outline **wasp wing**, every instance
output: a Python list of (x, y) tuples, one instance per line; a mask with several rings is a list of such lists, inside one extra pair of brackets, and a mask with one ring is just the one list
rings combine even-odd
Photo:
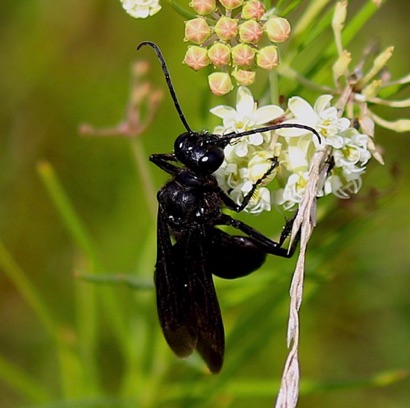
[(219, 305), (212, 277), (211, 265), (210, 260), (212, 255), (208, 251), (207, 242), (209, 238), (204, 228), (199, 229), (192, 229), (186, 235), (186, 240), (179, 241), (177, 247), (185, 250), (185, 254), (181, 259), (185, 268), (184, 274), (187, 278), (188, 286), (189, 300), (191, 304), (189, 316), (187, 322), (189, 327), (194, 328), (198, 336), (198, 340), (196, 348), (207, 364), (210, 370), (215, 373), (220, 371), (223, 363), (224, 347), (224, 329)]
[(192, 353), (196, 346), (197, 342), (197, 335), (185, 324), (186, 304), (186, 300), (185, 296), (180, 296), (184, 293), (183, 284), (180, 274), (178, 257), (172, 243), (165, 215), (160, 206), (158, 211), (157, 244), (157, 255), (156, 268), (154, 278), (156, 289), (158, 314), (161, 327), (168, 343), (177, 356), (182, 357), (186, 357)]
[(177, 242), (172, 245), (166, 218), (160, 207), (158, 218), (157, 259), (155, 275), (155, 282), (157, 294), (157, 304), (160, 323), (165, 337), (169, 345), (178, 357), (187, 357), (196, 349), (205, 361), (211, 371), (215, 373), (220, 371), (223, 363), (224, 345), (224, 333), (222, 319), (210, 269), (209, 256), (206, 243), (207, 238), (206, 229), (199, 226), (186, 231), (178, 237)]

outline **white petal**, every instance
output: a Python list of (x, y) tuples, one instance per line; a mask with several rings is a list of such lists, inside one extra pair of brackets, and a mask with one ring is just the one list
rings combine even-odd
[(319, 113), (326, 109), (328, 106), (333, 97), (332, 95), (328, 95), (324, 94), (326, 95), (321, 95), (317, 100), (314, 106), (314, 110)]
[(304, 156), (308, 157), (308, 152), (312, 144), (312, 139), (309, 135), (305, 135), (305, 136), (297, 138), (289, 138), (288, 141), (288, 147), (296, 148), (302, 151), (304, 155)]
[(252, 116), (255, 108), (255, 104), (254, 99), (250, 90), (244, 86), (240, 86), (238, 89), (237, 94), (237, 98), (236, 109), (239, 116)]
[(298, 121), (307, 125), (314, 126), (319, 118), (317, 114), (311, 106), (307, 101), (300, 97), (293, 97), (289, 99), (288, 106), (290, 110)]
[(139, 7), (134, 9), (128, 10), (127, 11), (128, 14), (135, 18), (147, 18), (149, 15), (149, 7)]
[(369, 138), (366, 134), (360, 134), (358, 133), (352, 137), (352, 140), (354, 144), (364, 147), (366, 147), (368, 142)]
[(326, 145), (329, 145), (337, 149), (338, 149), (342, 148), (344, 144), (344, 138), (338, 135), (336, 135), (326, 138), (324, 141)]
[(234, 147), (235, 154), (239, 157), (244, 157), (246, 156), (248, 152), (248, 148), (247, 143), (244, 143), (243, 142), (236, 144)]
[(350, 120), (346, 118), (340, 118), (338, 121), (338, 129), (340, 132), (345, 130), (349, 128), (350, 124)]
[(257, 191), (257, 196), (252, 198), (249, 204), (246, 209), (247, 212), (254, 214), (258, 214), (264, 211), (270, 211), (271, 209), (271, 197), (270, 192), (267, 188), (263, 187)]
[(331, 106), (326, 108), (325, 108), (320, 111), (319, 114), (320, 117), (325, 120), (333, 119), (334, 120), (338, 120), (338, 113), (336, 107)]
[(223, 105), (219, 105), (209, 110), (211, 113), (218, 117), (223, 119), (227, 119), (231, 120), (231, 119), (236, 117), (236, 110), (233, 108), (229, 106)]
[(245, 180), (245, 179), (249, 179), (249, 173), (250, 173), (248, 168), (244, 167), (243, 167), (239, 169), (239, 175), (240, 179)]
[(249, 135), (249, 143), (253, 145), (258, 146), (262, 144), (264, 140), (262, 134), (260, 133), (257, 133)]
[(256, 110), (253, 115), (253, 119), (256, 125), (260, 125), (265, 124), (283, 115), (285, 111), (281, 108), (277, 106), (273, 105), (268, 105), (260, 108)]
[(229, 163), (235, 160), (235, 145), (228, 144), (225, 148), (224, 151), (225, 159), (227, 163), (228, 161), (227, 167), (229, 164)]
[(289, 146), (288, 149), (288, 156), (287, 169), (292, 172), (307, 171), (308, 167), (308, 159), (306, 156), (305, 152), (296, 146)]
[(213, 133), (219, 135), (223, 135), (226, 131), (225, 127), (221, 126), (216, 126), (213, 131)]
[(246, 194), (252, 190), (253, 186), (252, 182), (248, 180), (248, 181), (245, 182), (241, 187), (241, 191), (245, 194)]

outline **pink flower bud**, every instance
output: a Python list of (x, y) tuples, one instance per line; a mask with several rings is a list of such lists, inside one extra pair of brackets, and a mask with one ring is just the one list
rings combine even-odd
[(238, 32), (238, 26), (237, 21), (238, 20), (222, 16), (217, 22), (215, 26), (215, 32), (221, 40), (226, 41), (235, 38)]
[(185, 36), (184, 40), (189, 41), (196, 44), (200, 44), (204, 42), (208, 38), (211, 33), (211, 29), (203, 17), (199, 17), (185, 22)]
[(236, 80), (239, 85), (248, 86), (252, 85), (255, 81), (256, 73), (253, 71), (244, 70), (240, 69), (235, 69), (232, 75)]
[(254, 62), (255, 52), (254, 48), (253, 48), (249, 45), (241, 43), (237, 45), (232, 48), (232, 56), (233, 62), (235, 65), (244, 66), (249, 66)]
[(189, 4), (189, 6), (193, 8), (199, 15), (206, 15), (212, 13), (216, 8), (216, 1), (214, 0), (192, 0)]
[(228, 10), (232, 10), (239, 7), (243, 5), (244, 0), (219, 0), (220, 3)]
[(284, 18), (276, 16), (271, 16), (268, 21), (264, 25), (264, 29), (269, 39), (273, 42), (277, 43), (281, 43), (285, 41), (289, 38), (291, 30), (289, 22)]
[(277, 47), (273, 45), (269, 46), (267, 46), (260, 49), (257, 54), (256, 59), (257, 65), (263, 69), (270, 70), (274, 69), (279, 63), (279, 58), (277, 50)]
[(232, 82), (230, 77), (228, 73), (222, 72), (214, 72), (208, 76), (208, 80), (209, 86), (213, 94), (220, 96), (224, 95), (230, 92), (233, 88)]
[(263, 33), (263, 29), (261, 25), (253, 19), (251, 19), (239, 25), (239, 36), (242, 41), (246, 43), (248, 43), (257, 44), (259, 41)]
[(245, 2), (242, 9), (242, 13), (241, 14), (243, 19), (252, 19), (260, 20), (263, 15), (264, 15), (266, 10), (264, 6), (260, 1), (256, 0), (250, 0)]
[(211, 62), (214, 66), (221, 66), (228, 65), (230, 62), (230, 54), (231, 48), (227, 45), (222, 43), (216, 42), (209, 48), (208, 52), (208, 56)]
[(183, 62), (191, 68), (195, 70), (199, 70), (209, 65), (209, 61), (207, 49), (199, 46), (189, 46), (187, 51)]

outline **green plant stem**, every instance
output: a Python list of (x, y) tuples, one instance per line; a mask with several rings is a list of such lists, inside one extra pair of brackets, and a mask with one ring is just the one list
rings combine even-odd
[(278, 72), (275, 70), (271, 70), (269, 74), (269, 83), (270, 99), (270, 103), (277, 105), (279, 104), (279, 99), (278, 78)]
[[(287, 0), (280, 0), (275, 4), (275, 9), (278, 10), (278, 15), (282, 16), (286, 16), (289, 14), (301, 4), (304, 0), (293, 0), (290, 2)], [(272, 8), (272, 0), (269, 4), (269, 7), (266, 7), (267, 11), (268, 10)]]
[[(64, 332), (55, 322), (50, 310), (45, 304), (42, 299), (25, 274), (13, 259), (0, 241), (0, 266), (14, 284), (23, 298), (34, 312), (37, 317), (47, 332), (51, 336), (57, 347), (57, 352), (60, 363), (62, 386), (65, 391), (65, 395), (70, 395), (65, 384), (73, 384), (71, 373), (73, 365), (78, 366), (79, 362), (75, 353), (68, 345)], [(15, 387), (19, 387), (25, 380), (16, 370), (11, 369), (7, 370), (8, 365), (3, 361), (2, 370), (6, 380)], [(30, 393), (34, 386), (35, 385), (27, 388)]]
[[(84, 252), (87, 263), (86, 268), (91, 274), (104, 270), (104, 266), (98, 256), (90, 236), (77, 215), (51, 165), (45, 161), (38, 163), (38, 172), (66, 227), (72, 236), (74, 241)], [(78, 297), (77, 322), (81, 344), (81, 351), (84, 357), (84, 371), (91, 374), (96, 373), (95, 351), (96, 347), (96, 299), (95, 286), (84, 287), (79, 286), (77, 293)], [(126, 359), (129, 355), (131, 346), (129, 342), (129, 331), (125, 319), (125, 314), (113, 292), (108, 290), (103, 292), (101, 298), (104, 309), (104, 315), (109, 319), (112, 331), (116, 336)], [(70, 356), (62, 355), (63, 359), (74, 372), (77, 368), (75, 363)], [(72, 395), (69, 378), (66, 383), (66, 395)], [(90, 386), (94, 388), (97, 380)], [(78, 285), (84, 285), (83, 281)]]
[(50, 311), (43, 302), (43, 300), (26, 275), (14, 260), (3, 244), (4, 243), (0, 242), (0, 267), (6, 274), (16, 287), (23, 298), (33, 311), (49, 335), (56, 339), (56, 326)]
[[(368, 2), (358, 11), (354, 15), (352, 19), (345, 27), (342, 33), (343, 44), (345, 48), (354, 38), (355, 38), (357, 34), (363, 27), (366, 22), (379, 10), (381, 6), (379, 7), (375, 5), (373, 0), (368, 0)], [(387, 1), (385, 0), (381, 1), (381, 5)], [(336, 45), (332, 44), (333, 48)]]
[(32, 403), (43, 403), (50, 400), (52, 398), (48, 391), (38, 384), (34, 379), (30, 377), (19, 368), (7, 361), (0, 355), (0, 378), (6, 383), (15, 391)]
[[(373, 15), (373, 14), (380, 9), (374, 4), (372, 0), (370, 0), (353, 16), (352, 20), (347, 23), (342, 33), (342, 38), (343, 48), (346, 49), (352, 40), (353, 40), (364, 25)], [(322, 57), (316, 65), (320, 67), (315, 73), (314, 77), (320, 79), (322, 83), (331, 70), (328, 68), (334, 63), (333, 57), (336, 53), (336, 46), (334, 41), (330, 41), (328, 45), (323, 52)]]
[(157, 206), (156, 195), (156, 191), (152, 177), (151, 173), (147, 167), (147, 156), (141, 138), (134, 137), (131, 142), (134, 158), (135, 164), (143, 186), (145, 199), (147, 200), (147, 204), (149, 212), (153, 220), (156, 220), (156, 210)]
[(75, 242), (82, 250), (86, 254), (87, 258), (95, 264), (98, 258), (91, 238), (77, 216), (62, 187), (51, 165), (48, 162), (42, 161), (37, 165), (38, 172), (53, 202), (60, 213), (65, 225), (73, 237)]
[(292, 34), (292, 38), (298, 38), (304, 35), (311, 25), (314, 24), (318, 17), (322, 12), (325, 7), (329, 4), (330, 0), (315, 0), (311, 1), (308, 7), (301, 18), (293, 29)]
[(197, 17), (194, 13), (190, 11), (179, 5), (176, 1), (172, 0), (166, 0), (166, 4), (167, 2), (178, 14), (187, 19), (193, 19)]
[(333, 88), (325, 86), (309, 80), (289, 66), (285, 64), (280, 64), (276, 69), (277, 74), (281, 76), (292, 80), (299, 83), (307, 88), (311, 89), (318, 92), (322, 92), (333, 93)]

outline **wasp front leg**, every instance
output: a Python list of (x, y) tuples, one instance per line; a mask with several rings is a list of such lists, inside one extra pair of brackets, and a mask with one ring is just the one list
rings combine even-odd
[(244, 197), (241, 204), (235, 203), (226, 193), (221, 190), (220, 192), (220, 196), (226, 206), (233, 211), (240, 212), (246, 208), (253, 196), (256, 190), (263, 182), (267, 177), (271, 175), (274, 170), (278, 165), (278, 157), (274, 157), (269, 160), (271, 160), (271, 164), (269, 168), (260, 179), (259, 179), (253, 184), (251, 189)]

